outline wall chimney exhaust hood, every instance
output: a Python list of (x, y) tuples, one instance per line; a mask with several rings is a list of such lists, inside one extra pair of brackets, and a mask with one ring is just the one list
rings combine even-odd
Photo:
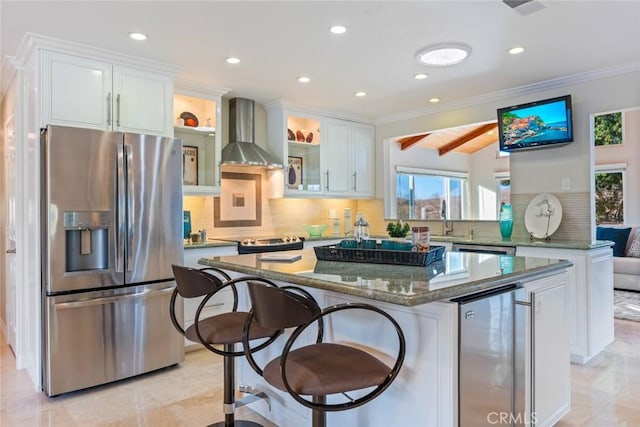
[(283, 168), (282, 163), (267, 151), (263, 149), (254, 142), (255, 138), (254, 119), (254, 101), (249, 99), (241, 98), (231, 98), (229, 102), (229, 144), (223, 148), (221, 155), (221, 165), (229, 165), (262, 167), (271, 169), (278, 168)]

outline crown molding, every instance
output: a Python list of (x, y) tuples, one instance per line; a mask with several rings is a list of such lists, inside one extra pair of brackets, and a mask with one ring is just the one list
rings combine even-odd
[(640, 61), (633, 62), (597, 69), (553, 79), (517, 87), (489, 93), (439, 105), (436, 107), (425, 107), (405, 112), (381, 117), (374, 120), (374, 125), (382, 125), (391, 123), (435, 114), (459, 108), (463, 108), (476, 105), (515, 97), (563, 87), (640, 71)]
[(339, 112), (306, 106), (283, 100), (274, 100), (262, 104), (266, 111), (277, 109), (292, 111), (297, 113), (301, 113), (350, 121), (366, 124), (373, 124), (373, 121), (363, 116), (355, 114)]
[(199, 97), (208, 96), (214, 98), (222, 97), (232, 90), (229, 88), (214, 88), (205, 84), (198, 82), (182, 78), (176, 78), (174, 85), (175, 93), (188, 96)]
[(16, 58), (18, 66), (24, 66), (28, 59), (36, 49), (47, 49), (71, 55), (82, 55), (97, 60), (108, 62), (112, 64), (136, 68), (142, 70), (163, 74), (170, 76), (175, 76), (181, 69), (181, 67), (148, 59), (141, 58), (137, 56), (128, 55), (78, 43), (33, 33), (27, 32), (23, 38), (16, 54)]

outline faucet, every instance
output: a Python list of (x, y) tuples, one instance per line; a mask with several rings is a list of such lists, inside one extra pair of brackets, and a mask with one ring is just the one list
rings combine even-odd
[(442, 227), (443, 225), (443, 230), (442, 235), (446, 236), (447, 235), (452, 232), (453, 232), (453, 224), (451, 221), (447, 221), (446, 216), (447, 218), (447, 210), (446, 201), (442, 199), (441, 216), (441, 217), (443, 221)]

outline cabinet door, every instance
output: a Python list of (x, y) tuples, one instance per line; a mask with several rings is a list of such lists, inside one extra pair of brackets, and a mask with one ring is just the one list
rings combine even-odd
[(106, 130), (110, 128), (109, 120), (112, 116), (110, 99), (112, 96), (111, 92), (112, 80), (111, 65), (106, 63), (85, 58), (48, 51), (43, 51), (42, 60), (42, 97), (41, 126), (52, 124)]
[(375, 147), (374, 130), (372, 126), (357, 124), (353, 123), (351, 127), (351, 163), (353, 167), (351, 179), (352, 177), (353, 192), (360, 196), (373, 196), (375, 192)]
[(527, 371), (529, 375), (528, 387), (530, 396), (528, 414), (536, 414), (532, 424), (539, 425), (552, 425), (570, 410), (570, 359), (567, 306), (567, 290), (568, 275), (565, 273), (525, 284), (531, 307), (532, 312), (529, 319), (529, 330), (530, 344), (529, 351), (530, 357), (527, 364)]
[(114, 67), (113, 89), (114, 117), (114, 130), (165, 136), (173, 136), (173, 124), (172, 120), (173, 108), (173, 86), (172, 81), (168, 76), (122, 67)]
[(323, 162), (325, 174), (324, 179), (324, 188), (325, 192), (330, 194), (345, 195), (352, 192), (352, 172), (350, 154), (350, 142), (351, 126), (349, 122), (337, 120), (327, 120), (325, 137), (323, 135)]

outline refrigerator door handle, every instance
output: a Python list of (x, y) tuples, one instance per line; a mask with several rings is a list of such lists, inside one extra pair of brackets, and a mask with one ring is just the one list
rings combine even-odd
[(147, 291), (148, 290), (132, 294), (128, 294), (116, 296), (97, 298), (85, 300), (60, 303), (55, 304), (55, 309), (60, 310), (78, 308), (91, 306), (108, 304), (114, 302), (120, 302), (142, 297), (147, 298), (159, 296), (172, 293), (175, 287), (169, 287), (158, 290)]
[(128, 218), (127, 227), (127, 246), (126, 250), (127, 256), (127, 270), (128, 272), (132, 271), (134, 260), (133, 240), (135, 228), (135, 219), (136, 217), (135, 210), (134, 187), (135, 189), (134, 174), (134, 166), (133, 151), (131, 145), (125, 145), (127, 160), (127, 220)]
[(116, 188), (116, 242), (115, 246), (116, 256), (116, 264), (115, 271), (119, 273), (124, 273), (124, 267), (125, 234), (126, 230), (126, 207), (124, 198), (125, 194), (125, 169), (124, 148), (122, 144), (118, 144), (116, 151), (116, 173), (117, 177)]

